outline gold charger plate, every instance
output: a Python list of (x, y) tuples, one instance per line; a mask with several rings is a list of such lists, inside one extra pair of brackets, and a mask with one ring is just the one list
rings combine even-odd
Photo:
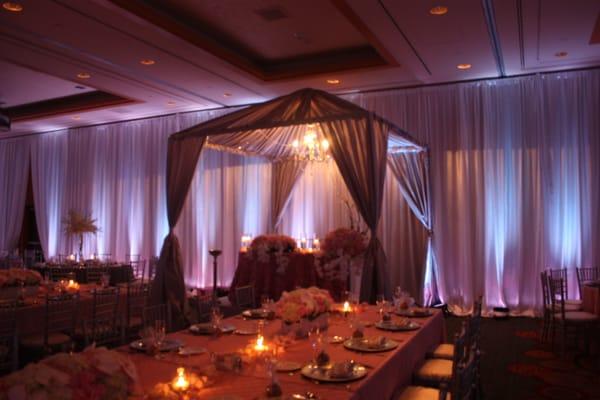
[(421, 325), (413, 321), (409, 321), (408, 323), (404, 324), (397, 324), (392, 321), (390, 322), (379, 322), (374, 326), (378, 329), (395, 332), (404, 331), (410, 331), (420, 329)]
[(332, 365), (330, 364), (326, 366), (318, 366), (314, 364), (308, 364), (301, 369), (301, 375), (307, 378), (322, 382), (333, 383), (349, 382), (363, 378), (367, 375), (367, 368), (359, 364), (355, 364), (350, 375), (343, 377), (335, 377), (331, 376)]
[(344, 342), (344, 347), (351, 350), (363, 352), (383, 352), (392, 350), (396, 348), (400, 344), (392, 339), (386, 339), (382, 346), (378, 347), (373, 347), (366, 345), (366, 341), (364, 337), (360, 339), (349, 339)]

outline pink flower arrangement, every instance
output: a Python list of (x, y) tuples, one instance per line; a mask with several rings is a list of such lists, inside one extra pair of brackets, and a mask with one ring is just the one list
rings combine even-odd
[(265, 252), (269, 253), (286, 252), (292, 252), (296, 247), (296, 243), (294, 239), (285, 235), (269, 234), (257, 236), (252, 242), (249, 249), (253, 252)]
[(321, 247), (322, 251), (329, 257), (337, 257), (345, 255), (349, 256), (352, 258), (363, 254), (366, 249), (366, 241), (363, 234), (355, 230), (348, 228), (340, 228), (328, 233), (325, 238)]
[(22, 284), (28, 286), (32, 286), (40, 284), (42, 280), (42, 276), (36, 271), (28, 269), (18, 268), (11, 268), (6, 270), (0, 270), (0, 287), (19, 286)]
[(89, 347), (80, 353), (71, 354), (60, 353), (47, 358), (38, 363), (30, 364), (23, 369), (0, 379), (0, 400), (27, 399), (79, 399), (94, 400), (127, 398), (134, 393), (137, 382), (137, 374), (135, 366), (126, 356), (104, 348)]
[(311, 319), (329, 311), (333, 303), (333, 300), (328, 291), (314, 287), (303, 289), (297, 289), (290, 292), (284, 292), (276, 305), (276, 309), (277, 315), (285, 321), (290, 323), (297, 322), (303, 318)]

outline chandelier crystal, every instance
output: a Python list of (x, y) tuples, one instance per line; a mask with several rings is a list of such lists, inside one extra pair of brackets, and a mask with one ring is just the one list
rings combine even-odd
[(297, 139), (292, 142), (292, 148), (295, 160), (312, 161), (322, 162), (330, 159), (329, 148), (329, 143), (318, 130), (315, 124), (307, 124), (302, 143)]

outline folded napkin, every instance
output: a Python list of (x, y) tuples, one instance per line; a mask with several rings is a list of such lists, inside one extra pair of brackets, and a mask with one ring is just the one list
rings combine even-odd
[(342, 362), (338, 362), (333, 364), (330, 370), (330, 377), (335, 378), (346, 378), (352, 375), (354, 368), (354, 363), (347, 361)]

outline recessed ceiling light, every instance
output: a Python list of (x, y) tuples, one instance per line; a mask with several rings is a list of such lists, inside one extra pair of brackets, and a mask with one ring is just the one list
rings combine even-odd
[(79, 116), (73, 116), (72, 119), (75, 120), (80, 120), (81, 117)]
[(88, 79), (92, 76), (88, 73), (84, 72), (81, 72), (77, 74), (77, 78), (82, 79)]
[(14, 2), (3, 2), (2, 5), (2, 7), (6, 10), (13, 12), (20, 12), (23, 10), (23, 6), (21, 4)]
[(84, 86), (80, 85), (75, 85), (75, 88), (80, 90), (84, 90), (85, 88)]
[(326, 82), (331, 85), (335, 85), (340, 84), (341, 81), (338, 79), (327, 79)]
[(432, 15), (444, 15), (448, 12), (448, 8), (444, 6), (435, 6), (429, 10), (429, 13)]
[(470, 64), (464, 63), (466, 64), (459, 64), (458, 63), (457, 68), (461, 70), (466, 70), (471, 68), (472, 67), (471, 64)]
[(176, 105), (176, 102), (174, 101), (168, 101), (166, 104), (170, 106)]
[(231, 97), (232, 95), (233, 94), (227, 92), (222, 95), (225, 97)]
[(563, 58), (567, 56), (568, 54), (569, 53), (565, 51), (561, 51), (556, 53), (555, 52), (555, 56), (559, 58)]
[(139, 62), (143, 65), (150, 66), (155, 64), (155, 61), (151, 59), (143, 59)]

